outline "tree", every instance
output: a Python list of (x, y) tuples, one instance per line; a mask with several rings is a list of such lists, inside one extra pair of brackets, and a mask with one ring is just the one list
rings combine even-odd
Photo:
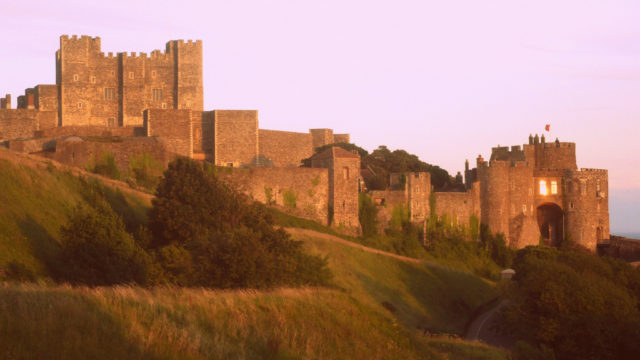
[(62, 252), (57, 268), (60, 279), (74, 283), (96, 286), (129, 283), (148, 284), (150, 280), (151, 261), (149, 255), (135, 243), (134, 239), (126, 231), (122, 221), (105, 202), (98, 202), (95, 207), (80, 206), (75, 209), (68, 223), (61, 228), (62, 240)]
[(166, 281), (185, 285), (229, 288), (238, 287), (270, 287), (278, 285), (323, 285), (329, 282), (331, 275), (327, 268), (327, 260), (304, 253), (300, 242), (292, 240), (284, 230), (275, 228), (273, 220), (262, 204), (251, 202), (244, 196), (232, 190), (216, 177), (215, 172), (207, 173), (201, 164), (187, 158), (180, 158), (170, 163), (157, 189), (149, 221), (153, 237), (150, 243), (156, 260), (161, 267)]

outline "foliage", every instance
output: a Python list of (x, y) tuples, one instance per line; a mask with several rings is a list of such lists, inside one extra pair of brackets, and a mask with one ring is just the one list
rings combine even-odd
[(264, 189), (265, 194), (266, 204), (269, 205), (273, 204), (273, 191), (271, 187), (269, 187), (265, 186)]
[(130, 162), (129, 169), (135, 180), (137, 185), (149, 189), (155, 189), (162, 174), (163, 166), (160, 162), (154, 159), (150, 154), (144, 152), (139, 155), (132, 157)]
[(179, 158), (170, 163), (157, 189), (157, 196), (154, 200), (149, 222), (153, 236), (151, 247), (167, 282), (176, 282), (183, 285), (231, 288), (236, 287), (270, 287), (280, 285), (298, 286), (327, 284), (332, 276), (326, 267), (326, 260), (303, 253), (301, 243), (291, 240), (288, 234), (282, 230), (274, 228), (274, 221), (264, 206), (255, 202), (249, 202), (246, 197), (230, 189), (212, 173), (207, 173), (199, 163), (186, 158)]
[(514, 264), (518, 289), (511, 295), (511, 303), (506, 312), (504, 323), (507, 330), (517, 334), (531, 344), (552, 349), (558, 359), (574, 358), (589, 359), (633, 359), (640, 353), (640, 272), (621, 261), (599, 258), (592, 255), (546, 247), (528, 247), (518, 251)]
[(294, 190), (292, 189), (288, 189), (283, 192), (283, 202), (285, 206), (291, 208), (295, 208), (296, 206), (297, 197)]
[(370, 179), (366, 186), (372, 190), (384, 190), (388, 185), (389, 174), (393, 173), (412, 172), (427, 172), (431, 174), (431, 182), (435, 189), (444, 190), (448, 188), (453, 182), (447, 171), (437, 166), (426, 163), (420, 160), (416, 155), (408, 153), (404, 150), (397, 150), (391, 151), (385, 146), (379, 146), (376, 150), (362, 159), (362, 164), (363, 168), (370, 168), (376, 175), (375, 179)]
[(32, 282), (36, 280), (36, 276), (33, 270), (21, 262), (14, 260), (7, 263), (6, 277), (10, 280)]
[(132, 237), (127, 233), (121, 220), (111, 209), (106, 202), (98, 201), (93, 208), (81, 206), (76, 208), (67, 225), (61, 229), (62, 237), (62, 250), (57, 267), (57, 271), (60, 279), (68, 282), (96, 286), (129, 283), (137, 283), (143, 285), (148, 284), (151, 264), (148, 254), (136, 244)]
[(107, 151), (106, 151), (101, 154), (99, 159), (94, 158), (87, 166), (88, 170), (94, 173), (114, 179), (118, 180), (121, 176), (120, 172), (116, 163), (113, 155)]
[[(390, 151), (387, 147), (382, 145), (369, 154), (366, 150), (354, 144), (348, 143), (336, 143), (326, 145), (316, 148), (314, 154), (320, 153), (331, 147), (340, 147), (350, 152), (355, 151), (360, 155), (362, 168), (371, 170), (376, 176), (364, 178), (367, 188), (371, 190), (385, 190), (389, 185), (389, 175), (392, 173), (415, 172), (427, 172), (431, 174), (431, 182), (435, 189), (440, 190), (464, 190), (464, 185), (455, 183), (455, 179), (450, 176), (447, 171), (438, 166), (429, 164), (422, 161), (415, 155), (409, 153), (404, 150), (398, 150)], [(304, 166), (311, 167), (310, 158), (302, 160)]]
[(369, 237), (377, 234), (378, 220), (377, 221), (378, 210), (371, 198), (368, 194), (364, 193), (360, 193), (358, 198), (359, 202), (359, 220), (362, 230), (362, 237)]
[(512, 264), (514, 253), (506, 244), (506, 240), (504, 234), (500, 233), (492, 235), (489, 229), (486, 225), (482, 224), (480, 227), (480, 240), (481, 245), (495, 263), (504, 268), (509, 268)]

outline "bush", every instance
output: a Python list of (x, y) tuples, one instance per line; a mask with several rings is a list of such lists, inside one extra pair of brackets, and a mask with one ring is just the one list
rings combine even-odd
[(214, 172), (206, 172), (203, 166), (188, 158), (179, 158), (171, 163), (160, 182), (150, 215), (150, 225), (152, 234), (151, 247), (166, 281), (184, 285), (228, 288), (243, 287), (261, 288), (285, 285), (291, 286), (328, 284), (331, 277), (326, 260), (303, 252), (301, 242), (293, 241), (284, 230), (274, 228), (273, 218), (264, 206), (255, 202), (249, 202), (247, 198), (233, 191), (217, 179)]
[(76, 208), (68, 223), (61, 229), (62, 249), (57, 271), (59, 279), (72, 283), (96, 286), (129, 283), (148, 284), (150, 280), (150, 259), (147, 253), (137, 245), (131, 236), (126, 232), (122, 221), (111, 209), (106, 203), (101, 203), (97, 208), (81, 207)]
[(36, 280), (36, 276), (32, 269), (27, 266), (21, 262), (14, 260), (8, 263), (6, 271), (6, 277), (11, 280), (20, 281), (33, 282)]
[(88, 170), (94, 173), (108, 177), (114, 179), (120, 179), (120, 172), (115, 161), (114, 157), (111, 153), (107, 152), (103, 152), (99, 160), (94, 158), (93, 164), (90, 163), (88, 166)]
[(159, 182), (162, 172), (163, 164), (156, 160), (150, 155), (144, 152), (138, 156), (133, 157), (130, 162), (129, 169), (135, 180), (137, 185), (150, 189), (155, 189)]
[(368, 237), (373, 236), (377, 234), (378, 220), (377, 221), (378, 209), (374, 204), (370, 196), (364, 193), (360, 193), (358, 198), (359, 202), (359, 220), (362, 230), (363, 237)]

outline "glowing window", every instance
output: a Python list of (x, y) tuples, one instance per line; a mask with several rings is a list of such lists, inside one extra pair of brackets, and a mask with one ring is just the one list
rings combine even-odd
[(557, 181), (551, 181), (551, 194), (557, 194), (558, 192), (557, 185)]
[(542, 180), (541, 180), (539, 184), (539, 191), (540, 195), (546, 195), (548, 194), (547, 190), (546, 181)]

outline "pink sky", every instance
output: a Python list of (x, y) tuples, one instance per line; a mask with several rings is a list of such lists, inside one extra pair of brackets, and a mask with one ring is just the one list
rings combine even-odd
[(101, 36), (103, 51), (151, 52), (173, 39), (202, 39), (204, 44), (205, 109), (259, 109), (261, 128), (300, 131), (322, 127), (350, 133), (353, 142), (371, 151), (379, 145), (404, 149), (448, 170), (452, 175), (463, 169), (464, 160), (489, 155), (491, 146), (523, 144), (530, 133), (542, 132), (545, 124), (551, 123), (551, 138), (577, 143), (578, 167), (609, 168), (611, 200), (612, 232), (640, 232), (640, 79), (640, 2), (636, 1), (380, 1), (208, 1), (151, 2), (121, 1), (31, 1), (4, 2), (0, 7), (0, 33), (4, 34), (0, 55), (0, 94), (11, 93), (15, 98), (27, 88), (42, 83), (55, 83), (54, 55), (61, 34)]

